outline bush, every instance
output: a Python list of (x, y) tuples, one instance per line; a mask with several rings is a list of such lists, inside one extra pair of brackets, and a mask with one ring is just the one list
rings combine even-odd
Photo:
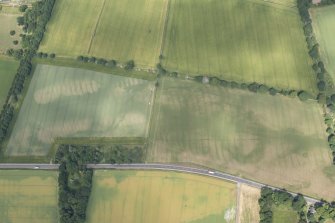
[(309, 93), (308, 93), (304, 91), (300, 91), (298, 94), (298, 96), (301, 101), (305, 101), (313, 98), (312, 97)]
[(106, 65), (106, 66), (111, 67), (115, 67), (117, 64), (118, 63), (114, 60), (111, 60), (107, 62)]
[(82, 56), (78, 56), (77, 59), (79, 61), (83, 61), (84, 59), (84, 57)]
[(131, 61), (126, 62), (125, 67), (126, 70), (130, 70), (134, 69), (135, 65), (135, 62), (133, 60), (129, 60)]
[(10, 33), (11, 36), (13, 36), (17, 33), (16, 32), (15, 30), (11, 30)]
[(18, 45), (19, 41), (18, 40), (14, 40), (13, 43), (14, 45)]
[(275, 96), (278, 92), (278, 90), (274, 88), (270, 88), (269, 90), (269, 94), (273, 96)]
[(326, 89), (326, 83), (323, 81), (319, 81), (317, 84), (318, 90), (321, 91), (325, 91)]
[(94, 57), (90, 57), (88, 61), (88, 62), (93, 63), (97, 62), (96, 61), (96, 58)]
[(50, 55), (49, 53), (49, 58), (53, 59), (57, 56), (56, 55), (55, 53), (51, 53)]
[(27, 5), (21, 5), (19, 8), (20, 13), (21, 12), (25, 12), (28, 7)]

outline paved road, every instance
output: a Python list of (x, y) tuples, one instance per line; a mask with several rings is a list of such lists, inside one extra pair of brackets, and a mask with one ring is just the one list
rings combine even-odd
[(58, 164), (23, 164), (11, 163), (5, 164), (7, 163), (1, 163), (0, 165), (0, 169), (32, 169), (49, 170), (58, 170), (59, 166)]
[[(161, 164), (147, 163), (145, 164), (88, 164), (87, 167), (94, 169), (121, 169), (127, 170), (125, 169), (148, 170), (159, 170), (172, 171), (183, 172), (202, 175), (218, 178), (218, 179), (230, 181), (236, 183), (242, 183), (252, 187), (261, 188), (265, 186), (269, 187), (273, 189), (277, 189), (281, 190), (281, 188), (278, 188), (246, 179), (240, 177), (217, 171), (213, 171), (205, 169), (196, 168), (177, 165), (167, 164)], [(321, 201), (312, 197), (304, 196), (307, 202), (311, 203), (315, 203)], [(295, 197), (296, 193), (290, 193)]]

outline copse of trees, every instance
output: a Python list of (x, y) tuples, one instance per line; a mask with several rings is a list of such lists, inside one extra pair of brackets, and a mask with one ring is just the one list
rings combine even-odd
[(116, 164), (127, 163), (139, 163), (144, 161), (144, 155), (143, 150), (141, 147), (137, 146), (132, 147), (120, 145), (114, 145), (109, 148), (105, 150), (104, 156), (105, 158), (105, 162), (110, 163)]
[(102, 153), (98, 149), (87, 146), (61, 145), (59, 147), (55, 157), (55, 162), (60, 164), (58, 181), (59, 187), (59, 202), (58, 200), (60, 219), (60, 223), (84, 223), (86, 219), (86, 211), (92, 186), (92, 182), (93, 170), (85, 168), (87, 163), (97, 163), (101, 161), (103, 157)]
[(294, 196), (284, 190), (273, 190), (267, 187), (263, 187), (261, 190), (261, 196), (258, 201), (260, 208), (260, 223), (273, 223), (273, 208), (276, 206), (283, 205), (291, 208), (296, 211), (299, 217), (299, 223), (307, 223), (307, 209), (306, 211), (307, 202), (301, 194)]

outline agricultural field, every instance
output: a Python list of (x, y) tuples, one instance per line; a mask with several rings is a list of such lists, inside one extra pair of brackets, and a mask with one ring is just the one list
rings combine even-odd
[(153, 96), (154, 82), (118, 76), (79, 69), (44, 65), (37, 65), (29, 88), (5, 151), (5, 155), (10, 156), (46, 156), (53, 142), (69, 137), (74, 139), (83, 138), (87, 139), (121, 137), (146, 137), (151, 107), (150, 104)]
[(317, 38), (320, 45), (321, 55), (322, 59), (325, 64), (327, 69), (334, 80), (335, 80), (335, 41), (334, 37), (335, 27), (335, 6), (326, 6), (328, 7), (323, 7), (312, 9), (311, 13), (313, 21), (313, 27)]
[(280, 88), (301, 89), (316, 92), (315, 81), (307, 49), (300, 19), (297, 9), (293, 0), (269, 2), (258, 0), (182, 0), (171, 0), (169, 10), (167, 29), (163, 50), (163, 65), (169, 70), (174, 70), (191, 75), (207, 74), (228, 80), (240, 82), (257, 82)]
[(316, 102), (304, 102), (286, 97), (251, 93), (246, 91), (206, 85), (191, 81), (164, 78), (161, 82), (156, 93), (156, 100), (153, 111), (152, 124), (150, 132), (150, 143), (147, 154), (147, 162), (188, 162), (206, 166), (236, 175), (317, 197), (335, 199), (335, 190), (333, 186), (335, 179), (335, 169), (332, 165), (332, 160), (327, 141), (327, 137), (321, 108)]
[(17, 68), (18, 68), (18, 62), (9, 58), (0, 57), (0, 103), (1, 108), (5, 102), (6, 99), (10, 88), (11, 88), (12, 82), (15, 76)]
[[(7, 49), (11, 48), (15, 48), (14, 49), (19, 47), (19, 44), (14, 46), (13, 41), (16, 40), (20, 41), (21, 39), (19, 35), (21, 33), (21, 29), (17, 24), (17, 17), (19, 16), (17, 8), (7, 7), (3, 7), (3, 8), (0, 12), (0, 22), (1, 26), (0, 33), (0, 54), (5, 53)], [(13, 36), (9, 35), (11, 30), (15, 30), (16, 34)]]
[(108, 0), (74, 0), (70, 1), (64, 0), (58, 0), (54, 8), (53, 15), (48, 25), (46, 34), (39, 51), (48, 52), (52, 52), (58, 55), (76, 57), (80, 55), (90, 55), (110, 59), (114, 59), (123, 62), (133, 59), (137, 65), (144, 67), (154, 67), (158, 61), (163, 32), (167, 0), (142, 0), (130, 1)]
[(258, 200), (260, 197), (260, 189), (255, 188), (242, 184), (241, 184), (240, 188), (239, 203), (240, 207), (239, 209), (240, 223), (255, 223), (260, 221), (259, 211), (260, 209), (258, 202)]
[(58, 198), (58, 187), (57, 189), (58, 181), (58, 173), (53, 171), (19, 170), (0, 170), (0, 222), (5, 223), (34, 223), (38, 222), (49, 223), (58, 223), (58, 208), (57, 204)]
[(298, 223), (299, 221), (299, 217), (297, 213), (297, 212), (292, 209), (282, 205), (278, 206), (273, 205), (273, 223), (284, 223), (288, 222), (293, 223)]
[(135, 222), (142, 223), (164, 223), (172, 222), (195, 223), (209, 223), (220, 222), (231, 223), (235, 222), (236, 194), (236, 185), (231, 183), (211, 178), (195, 175), (171, 172), (153, 171), (121, 171), (99, 170), (94, 172), (92, 192), (89, 203), (87, 214), (88, 223), (100, 222), (98, 223), (116, 222), (131, 223)]

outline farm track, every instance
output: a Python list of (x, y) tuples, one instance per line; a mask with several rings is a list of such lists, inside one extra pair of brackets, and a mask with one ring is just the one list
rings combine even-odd
[(97, 29), (101, 20), (101, 17), (105, 7), (106, 0), (104, 0), (104, 1), (101, 8), (97, 21), (95, 25), (94, 31), (91, 37), (87, 53), (90, 54), (91, 49), (93, 42), (94, 39), (96, 34)]

